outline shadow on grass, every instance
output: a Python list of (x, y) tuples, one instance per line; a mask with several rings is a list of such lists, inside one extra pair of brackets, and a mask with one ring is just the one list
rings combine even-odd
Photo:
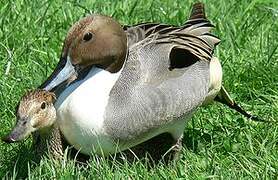
[(201, 129), (189, 129), (191, 130), (187, 130), (184, 134), (183, 143), (183, 147), (184, 147), (191, 151), (196, 153), (198, 149), (198, 145), (200, 142), (201, 140), (202, 142), (204, 141), (210, 144), (212, 136), (208, 133), (204, 133)]
[[(111, 162), (116, 160), (118, 163), (122, 163), (122, 164), (126, 162), (132, 163), (138, 161), (140, 161), (145, 164), (149, 164), (151, 167), (158, 164), (162, 162), (167, 163), (172, 159), (173, 153), (170, 151), (168, 154), (167, 152), (175, 143), (175, 141), (170, 134), (166, 133), (163, 133), (153, 138), (138, 145), (129, 149), (113, 154), (106, 158)], [(95, 157), (93, 157), (88, 156), (78, 153), (74, 148), (70, 149), (69, 154), (72, 159), (76, 156), (76, 160), (80, 162), (85, 164)]]

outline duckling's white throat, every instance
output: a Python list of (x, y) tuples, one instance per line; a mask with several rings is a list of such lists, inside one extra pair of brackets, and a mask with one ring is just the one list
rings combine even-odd
[(121, 71), (114, 73), (109, 72), (99, 68), (93, 67), (84, 80), (81, 80), (71, 85), (64, 90), (59, 97), (55, 105), (57, 112), (57, 119), (59, 126), (65, 137), (74, 147), (81, 150), (81, 152), (88, 153), (92, 150), (92, 144), (99, 144), (103, 150), (112, 148), (112, 143), (109, 139), (105, 138), (105, 133), (103, 127), (105, 109), (108, 103), (109, 97), (110, 92), (120, 75)]

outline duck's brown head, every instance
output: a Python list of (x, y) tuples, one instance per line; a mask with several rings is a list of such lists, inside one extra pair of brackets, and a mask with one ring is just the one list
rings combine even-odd
[(125, 33), (120, 24), (114, 20), (110, 17), (101, 15), (91, 15), (82, 19), (73, 25), (70, 29), (65, 39), (60, 61), (57, 67), (51, 76), (44, 85), (43, 89), (47, 90), (51, 90), (60, 84), (65, 81), (70, 82), (77, 78), (79, 72), (82, 72), (82, 70), (89, 66), (94, 65), (101, 68), (106, 70), (112, 73), (118, 72), (123, 65), (126, 56), (127, 50), (127, 38)]
[(56, 111), (54, 107), (55, 97), (54, 93), (49, 92), (44, 90), (36, 90), (28, 92), (24, 95), (19, 103), (17, 110), (17, 120), (16, 124), (11, 133), (2, 139), (4, 142), (10, 143), (20, 141), (24, 139), (29, 136), (32, 132), (46, 128), (52, 126), (56, 119)]

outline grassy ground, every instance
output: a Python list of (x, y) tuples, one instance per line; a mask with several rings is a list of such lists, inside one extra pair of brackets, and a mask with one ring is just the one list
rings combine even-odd
[[(235, 99), (241, 103), (246, 109), (270, 121), (276, 121), (276, 123), (257, 123), (251, 122), (234, 112), (221, 105), (215, 104), (208, 107), (199, 109), (185, 129), (185, 139), (183, 152), (179, 161), (175, 166), (160, 164), (153, 168), (146, 168), (145, 163), (140, 161), (129, 163), (111, 162), (101, 158), (94, 158), (85, 166), (76, 165), (72, 159), (60, 163), (46, 157), (38, 164), (31, 161), (30, 147), (31, 141), (29, 140), (19, 144), (8, 145), (0, 142), (0, 177), (7, 178), (17, 178), (24, 177), (45, 179), (49, 178), (66, 179), (70, 178), (123, 179), (155, 179), (159, 178), (168, 179), (184, 178), (189, 179), (203, 179), (207, 178), (226, 179), (238, 178), (245, 179), (278, 179), (278, 128), (277, 124), (278, 104), (278, 0), (234, 0), (230, 1), (222, 0), (204, 0), (209, 18), (216, 26), (215, 33), (223, 40), (215, 53), (221, 60), (224, 70), (224, 84)], [(47, 0), (43, 1), (19, 0), (1, 0), (0, 6), (0, 136), (6, 134), (13, 125), (15, 120), (14, 109), (20, 97), (27, 89), (36, 87), (42, 83), (51, 72), (58, 60), (60, 53), (63, 39), (72, 23), (91, 12), (95, 12), (113, 16), (124, 24), (133, 24), (146, 21), (161, 22), (178, 25), (182, 24), (188, 16), (193, 1), (151, 0), (134, 1), (130, 0), (120, 1), (95, 0), (81, 1), (61, 1)]]

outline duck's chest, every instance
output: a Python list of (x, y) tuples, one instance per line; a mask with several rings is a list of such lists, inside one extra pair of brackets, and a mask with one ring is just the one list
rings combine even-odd
[(94, 68), (89, 73), (85, 79), (77, 82), (71, 85), (64, 90), (59, 97), (55, 105), (57, 110), (57, 120), (60, 128), (67, 141), (77, 149), (84, 153), (89, 154), (93, 149), (99, 152), (101, 147), (104, 153), (114, 151), (114, 144), (112, 140), (107, 136), (103, 127), (105, 109), (108, 103), (110, 91), (116, 82), (121, 72), (112, 74), (106, 71), (100, 69)]

